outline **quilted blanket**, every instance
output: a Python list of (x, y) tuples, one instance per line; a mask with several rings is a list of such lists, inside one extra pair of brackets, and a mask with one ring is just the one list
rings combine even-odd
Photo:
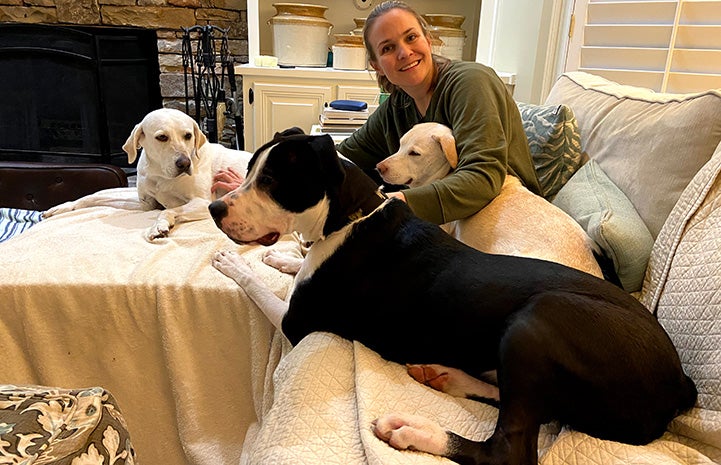
[[(406, 374), (404, 366), (383, 359), (360, 343), (347, 341), (328, 333), (312, 333), (291, 350), (284, 338), (276, 333), (274, 340), (275, 357), (271, 357), (271, 364), (278, 363), (268, 374), (265, 396), (259, 400), (261, 420), (249, 429), (244, 446), (242, 464), (327, 464), (428, 465), (454, 462), (423, 453), (411, 451), (397, 451), (375, 437), (371, 430), (371, 422), (381, 414), (391, 412), (407, 412), (422, 415), (436, 420), (443, 426), (469, 438), (482, 440), (492, 433), (497, 415), (496, 408), (470, 400), (448, 396), (416, 382)], [(581, 464), (608, 464), (675, 465), (721, 463), (721, 449), (672, 431), (647, 446), (633, 446), (596, 439), (582, 433), (551, 424), (543, 426), (539, 440), (539, 461), (540, 465)], [(700, 412), (692, 412), (692, 418)]]

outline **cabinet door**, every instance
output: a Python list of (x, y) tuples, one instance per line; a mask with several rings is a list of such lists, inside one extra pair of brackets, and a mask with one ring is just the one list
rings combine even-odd
[(337, 99), (343, 99), (363, 101), (371, 105), (379, 103), (379, 88), (376, 86), (365, 86), (343, 85), (338, 85)]
[(294, 126), (299, 127), (309, 134), (311, 130), (311, 126), (318, 123), (320, 114), (325, 103), (332, 99), (331, 86), (309, 85), (292, 85), (256, 82), (253, 86), (254, 100), (252, 105), (253, 127), (252, 141), (246, 141), (246, 149), (254, 150), (271, 140), (275, 133)]

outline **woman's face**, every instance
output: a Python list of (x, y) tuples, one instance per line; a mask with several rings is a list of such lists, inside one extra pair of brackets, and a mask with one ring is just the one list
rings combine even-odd
[(401, 9), (395, 8), (378, 17), (372, 25), (368, 35), (370, 44), (375, 54), (376, 59), (369, 61), (376, 72), (387, 77), (390, 82), (408, 92), (426, 86), (425, 91), (429, 91), (433, 76), (433, 66), (431, 46), (430, 40), (424, 35), (420, 24), (413, 14)]

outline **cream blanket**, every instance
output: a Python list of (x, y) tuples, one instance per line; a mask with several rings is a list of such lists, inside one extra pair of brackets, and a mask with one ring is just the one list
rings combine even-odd
[[(453, 462), (423, 453), (395, 450), (376, 438), (371, 431), (371, 422), (381, 414), (394, 411), (420, 414), (434, 419), (447, 428), (473, 439), (484, 439), (492, 433), (497, 415), (495, 408), (474, 401), (452, 397), (419, 384), (407, 375), (403, 366), (383, 359), (360, 343), (347, 341), (327, 333), (312, 333), (285, 355), (272, 373), (263, 402), (267, 410), (261, 421), (249, 430), (244, 447), (242, 464), (305, 465), (320, 464), (427, 465)], [(551, 424), (543, 426), (539, 440), (539, 463), (543, 465), (578, 464), (599, 464), (676, 465), (721, 463), (721, 450), (671, 431), (649, 445), (641, 447), (600, 440)], [(273, 342), (278, 351), (288, 343), (277, 336)]]
[[(142, 232), (153, 223), (158, 211), (140, 212), (135, 188), (106, 190), (98, 194), (127, 199), (130, 210), (100, 207), (87, 208), (50, 218), (0, 245), (0, 384), (36, 384), (74, 388), (101, 386), (113, 393), (127, 421), (140, 464), (237, 465), (247, 427), (257, 419), (252, 399), (261, 395), (263, 384), (253, 384), (253, 378), (262, 380), (270, 347), (271, 326), (238, 286), (211, 266), (211, 254), (219, 249), (243, 252), (263, 279), (280, 296), (285, 296), (293, 279), (263, 264), (259, 259), (262, 248), (236, 246), (209, 219), (177, 225), (169, 237), (150, 244), (143, 239)], [(294, 251), (298, 245), (288, 237), (276, 246)]]

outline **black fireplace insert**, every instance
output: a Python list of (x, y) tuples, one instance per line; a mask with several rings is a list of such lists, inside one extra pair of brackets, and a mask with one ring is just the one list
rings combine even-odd
[(61, 26), (18, 24), (0, 24), (0, 160), (87, 163), (106, 163), (129, 168), (122, 146), (134, 126), (148, 112), (163, 106), (160, 91), (157, 40), (155, 31), (136, 28)]

